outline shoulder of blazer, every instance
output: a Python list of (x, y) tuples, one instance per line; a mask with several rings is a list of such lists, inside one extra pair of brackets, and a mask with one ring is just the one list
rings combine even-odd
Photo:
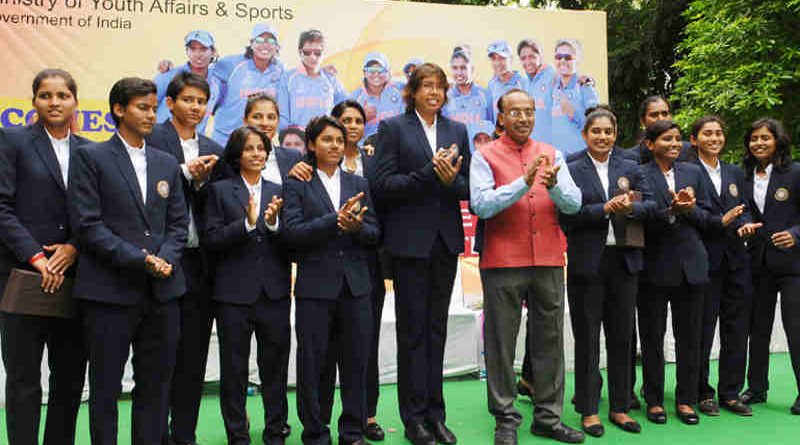
[(224, 147), (214, 140), (204, 135), (199, 134), (199, 140), (203, 143), (207, 145), (210, 150), (215, 154), (221, 156), (224, 151)]

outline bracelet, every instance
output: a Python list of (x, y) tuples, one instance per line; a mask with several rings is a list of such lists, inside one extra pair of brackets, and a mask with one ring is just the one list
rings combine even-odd
[(32, 265), (39, 260), (43, 258), (45, 258), (45, 256), (44, 252), (39, 252), (30, 258), (28, 261), (29, 264)]

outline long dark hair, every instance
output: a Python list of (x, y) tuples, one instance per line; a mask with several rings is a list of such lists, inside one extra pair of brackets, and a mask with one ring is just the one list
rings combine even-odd
[(771, 160), (774, 169), (780, 172), (785, 172), (789, 170), (792, 164), (791, 149), (791, 138), (785, 130), (781, 122), (772, 118), (760, 118), (752, 123), (745, 134), (743, 139), (744, 153), (742, 163), (745, 174), (747, 179), (752, 179), (754, 170), (759, 164), (755, 157), (751, 153), (749, 147), (752, 134), (757, 130), (761, 128), (766, 128), (771, 133), (775, 140), (776, 149)]

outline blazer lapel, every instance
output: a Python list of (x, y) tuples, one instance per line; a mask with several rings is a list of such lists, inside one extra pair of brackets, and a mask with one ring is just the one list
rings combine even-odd
[(336, 211), (330, 198), (326, 190), (319, 177), (320, 173), (315, 171), (311, 181), (311, 187), (314, 192), (317, 196), (322, 202), (325, 209), (331, 212), (335, 212)]
[(136, 205), (148, 226), (149, 226), (149, 220), (147, 217), (141, 192), (132, 162), (119, 135), (116, 134), (112, 137), (114, 148), (113, 154), (118, 168), (122, 176), (126, 182)]
[[(672, 201), (668, 191), (669, 188), (663, 173), (655, 161), (651, 161), (649, 166), (650, 170), (650, 174), (653, 179), (655, 187), (654, 193), (658, 193), (664, 203), (669, 207)], [(676, 189), (677, 187), (677, 175), (676, 177)]]
[(279, 170), (282, 180), (285, 180), (291, 168), (287, 160), (282, 148), (273, 146), (273, 149), (275, 154), (275, 158), (277, 162)]
[(775, 195), (776, 191), (781, 185), (785, 183), (783, 179), (784, 173), (780, 173), (773, 166), (765, 198), (764, 212), (763, 213), (765, 216), (768, 213), (773, 204), (775, 200)]
[[(65, 190), (65, 186), (64, 181), (56, 155), (49, 138), (46, 133), (43, 125), (37, 124), (34, 131), (33, 138), (34, 149), (40, 157), (54, 180), (62, 190)], [(72, 143), (72, 137), (70, 141)]]
[[(604, 191), (602, 186), (602, 182), (596, 169), (588, 153), (584, 155), (582, 166), (581, 166), (585, 173), (590, 179), (592, 186), (599, 195), (604, 201), (608, 199)], [(610, 173), (610, 164), (609, 167), (609, 176), (611, 176)]]
[(705, 165), (703, 165), (703, 161), (698, 158), (695, 163), (701, 168), (701, 180), (704, 181), (704, 185), (709, 191), (709, 195), (716, 204), (722, 209), (724, 209), (723, 201), (721, 195), (724, 194), (724, 190), (726, 177), (726, 173), (721, 161), (718, 160), (718, 164), (720, 169), (721, 181), (720, 194), (718, 194)]
[(263, 215), (267, 207), (271, 201), (272, 197), (267, 190), (267, 182), (262, 176), (261, 181), (261, 191), (260, 208), (259, 215)]
[(168, 136), (167, 141), (168, 147), (158, 147), (169, 150), (177, 159), (179, 164), (183, 164), (186, 162), (180, 140), (180, 138), (171, 120), (168, 120), (165, 126)]
[[(411, 128), (411, 131), (415, 138), (418, 146), (428, 161), (432, 160), (433, 156), (433, 152), (428, 141), (421, 123), (415, 112), (407, 113), (407, 121)], [(437, 123), (437, 132), (438, 130), (438, 121)], [(438, 135), (437, 133), (437, 143), (438, 141)]]
[[(609, 158), (609, 180), (608, 193), (607, 198), (610, 199), (618, 194), (620, 188), (619, 185), (619, 179), (622, 175), (618, 172), (620, 165), (620, 159), (612, 155)], [(631, 190), (631, 178), (626, 178), (628, 182), (627, 190)], [(614, 150), (618, 150), (616, 147)]]
[(241, 176), (239, 175), (236, 182), (234, 183), (233, 190), (236, 197), (245, 209), (249, 204), (249, 191)]

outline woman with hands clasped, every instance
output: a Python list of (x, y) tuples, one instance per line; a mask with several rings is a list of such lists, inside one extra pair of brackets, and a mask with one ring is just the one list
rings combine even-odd
[[(695, 121), (692, 127), (690, 142), (696, 151), (695, 162), (700, 167), (705, 187), (709, 194), (710, 216), (708, 229), (704, 235), (704, 242), (708, 253), (710, 285), (703, 298), (702, 335), (699, 388), (699, 411), (710, 416), (718, 416), (721, 408), (741, 416), (751, 416), (753, 411), (738, 398), (744, 383), (750, 303), (752, 290), (750, 274), (750, 261), (742, 239), (737, 234), (737, 229), (752, 221), (742, 195), (744, 175), (739, 167), (723, 162), (719, 157), (726, 143), (724, 122), (717, 116), (706, 116)], [(709, 361), (718, 318), (721, 344), (718, 371), (717, 402), (714, 398), (715, 390), (709, 383)]]
[(708, 257), (701, 235), (709, 224), (709, 200), (700, 166), (692, 164), (676, 162), (682, 147), (680, 130), (676, 124), (668, 120), (659, 120), (647, 127), (645, 142), (653, 157), (652, 161), (640, 167), (653, 196), (654, 205), (650, 206), (645, 235), (647, 246), (638, 309), (643, 362), (644, 388), (648, 420), (658, 424), (666, 423), (667, 415), (664, 409), (664, 339), (667, 317), (667, 303), (671, 305), (673, 331), (676, 342), (677, 381), (675, 398), (677, 415), (682, 422), (691, 425), (699, 423), (699, 418), (692, 406), (698, 402), (698, 384), (700, 373), (701, 326), (703, 298), (708, 284)]
[(290, 263), (285, 246), (280, 241), (279, 214), (283, 204), (281, 187), (262, 178), (262, 172), (271, 146), (268, 137), (254, 127), (246, 126), (233, 130), (225, 150), (225, 160), (237, 174), (233, 178), (211, 183), (206, 208), (206, 245), (216, 258), (213, 298), (217, 303), (217, 327), (220, 344), (221, 376), (220, 404), (229, 443), (248, 443), (250, 438), (245, 410), (251, 337), (255, 332), (258, 351), (257, 358), (265, 414), (263, 440), (266, 445), (282, 444), (288, 409), (286, 397), (288, 364), (290, 348)]
[[(755, 121), (747, 131), (744, 141), (745, 152), (743, 162), (745, 174), (744, 197), (753, 215), (754, 222), (740, 227), (738, 231), (741, 236), (747, 237), (747, 248), (750, 253), (754, 291), (750, 332), (749, 368), (747, 378), (748, 388), (740, 397), (745, 404), (765, 403), (767, 398), (769, 358), (769, 346), (773, 324), (778, 292), (781, 296), (781, 315), (788, 343), (793, 370), (800, 394), (800, 249), (797, 245), (800, 228), (800, 164), (792, 161), (790, 138), (779, 121), (767, 118)], [(800, 395), (789, 410), (792, 414), (800, 415)]]
[(347, 131), (343, 125), (327, 115), (310, 120), (306, 130), (309, 151), (308, 159), (314, 168), (311, 181), (302, 181), (290, 176), (284, 185), (286, 203), (282, 215), (282, 231), (288, 245), (294, 252), (298, 266), (294, 292), (296, 308), (298, 414), (303, 426), (303, 443), (331, 443), (330, 434), (320, 398), (321, 384), (330, 350), (338, 351), (337, 363), (340, 371), (342, 410), (338, 423), (340, 444), (365, 444), (363, 436), (366, 418), (366, 375), (372, 319), (370, 298), (371, 284), (368, 261), (369, 255), (379, 241), (380, 232), (369, 196), (369, 187), (366, 179), (345, 171), (340, 166), (344, 152)]

